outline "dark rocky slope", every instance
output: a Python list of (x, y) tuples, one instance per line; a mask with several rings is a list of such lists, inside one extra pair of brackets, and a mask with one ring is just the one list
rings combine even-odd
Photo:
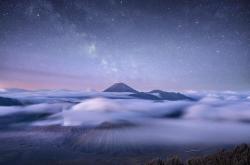
[(156, 94), (163, 100), (168, 100), (172, 101), (181, 100), (190, 100), (194, 101), (194, 99), (184, 95), (180, 93), (174, 92), (167, 92), (159, 90), (153, 90), (148, 93), (155, 94)]

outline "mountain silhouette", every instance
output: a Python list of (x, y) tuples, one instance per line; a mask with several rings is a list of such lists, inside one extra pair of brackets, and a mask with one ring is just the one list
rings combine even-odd
[(129, 86), (123, 83), (116, 83), (114, 84), (108, 88), (103, 91), (106, 92), (126, 92), (137, 93), (139, 92)]
[(131, 94), (128, 96), (132, 96), (140, 99), (153, 100), (160, 100), (162, 99), (152, 94), (143, 92), (139, 92), (137, 93)]
[(167, 100), (172, 101), (183, 100), (187, 100), (194, 101), (196, 100), (180, 93), (174, 92), (167, 92), (160, 90), (153, 90), (149, 92), (140, 92), (127, 85), (124, 83), (116, 83), (114, 84), (108, 88), (103, 91), (106, 92), (128, 92), (133, 93), (128, 96), (130, 96), (141, 99), (154, 100)]
[(194, 101), (194, 99), (184, 95), (180, 93), (174, 92), (167, 92), (160, 90), (153, 90), (148, 93), (150, 93), (158, 96), (159, 97), (163, 100), (168, 100), (172, 101), (181, 100), (190, 100)]

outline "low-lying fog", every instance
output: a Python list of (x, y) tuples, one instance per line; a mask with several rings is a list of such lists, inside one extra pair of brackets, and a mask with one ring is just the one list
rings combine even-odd
[[(218, 93), (214, 92), (187, 92), (185, 94), (198, 100), (199, 101), (156, 101), (137, 99), (128, 96), (128, 93), (75, 92), (71, 91), (36, 91), (32, 92), (4, 92), (0, 93), (1, 97), (15, 98), (27, 105), (21, 106), (0, 106), (0, 122), (2, 128), (7, 127), (21, 126), (44, 127), (51, 125), (60, 125), (63, 127), (71, 126), (93, 127), (97, 132), (96, 136), (91, 139), (91, 143), (100, 143), (100, 137), (105, 131), (105, 142), (114, 141), (115, 136), (117, 143), (125, 144), (133, 142), (137, 144), (197, 144), (202, 143), (211, 144), (235, 144), (250, 141), (250, 93), (245, 93), (223, 92)], [(35, 119), (31, 114), (40, 114), (40, 116), (35, 115)]]

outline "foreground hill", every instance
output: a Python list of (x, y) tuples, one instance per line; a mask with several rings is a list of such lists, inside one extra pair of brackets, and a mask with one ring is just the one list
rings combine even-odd
[(180, 158), (176, 157), (173, 157), (169, 159), (164, 160), (162, 159), (155, 159), (145, 165), (249, 165), (250, 163), (250, 146), (245, 144), (244, 144), (240, 146), (237, 146), (234, 150), (228, 151), (223, 150), (215, 154), (210, 155), (203, 157), (199, 157), (187, 160), (187, 161), (185, 164)]

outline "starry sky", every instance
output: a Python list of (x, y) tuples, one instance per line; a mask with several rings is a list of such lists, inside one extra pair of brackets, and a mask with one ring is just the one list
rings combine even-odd
[(0, 0), (0, 88), (55, 89), (66, 89), (101, 90), (116, 82), (124, 82), (140, 90), (160, 89), (172, 91), (191, 90), (250, 90), (250, 2), (241, 0), (158, 0)]

